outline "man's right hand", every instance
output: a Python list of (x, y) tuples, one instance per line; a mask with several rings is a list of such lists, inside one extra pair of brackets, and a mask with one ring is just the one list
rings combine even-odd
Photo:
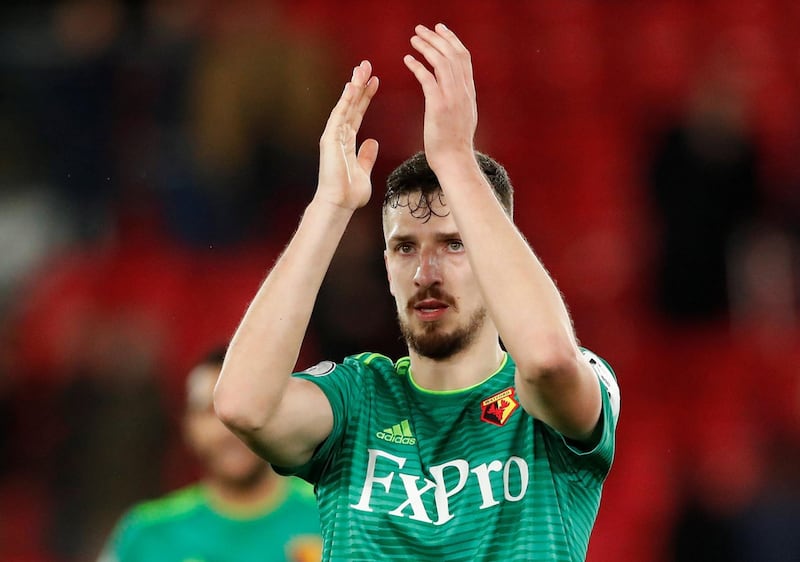
[(341, 96), (331, 113), (320, 140), (320, 159), (319, 182), (315, 198), (318, 202), (326, 202), (353, 211), (366, 205), (371, 195), (371, 184), (370, 175), (377, 158), (379, 144), (373, 139), (365, 140), (356, 153), (356, 138), (364, 115), (379, 85), (378, 76), (373, 76), (371, 64), (367, 61), (363, 61), (354, 68), (351, 80), (347, 83)]

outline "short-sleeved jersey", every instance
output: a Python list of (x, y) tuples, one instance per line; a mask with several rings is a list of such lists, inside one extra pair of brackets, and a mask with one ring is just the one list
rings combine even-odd
[(204, 487), (199, 484), (184, 488), (161, 498), (134, 506), (120, 521), (100, 558), (100, 562), (311, 562), (320, 560), (321, 544), (319, 516), (312, 489), (304, 482), (281, 478), (275, 494), (258, 513), (239, 514), (224, 512), (212, 504)]
[(381, 355), (366, 353), (346, 358), (340, 365), (327, 361), (296, 375), (316, 383), (329, 399), (333, 413), (333, 430), (305, 466), (278, 469), (295, 474), (315, 484), (322, 522), (323, 560), (374, 561), (424, 560), (449, 561), (584, 561), (590, 533), (598, 511), (602, 485), (612, 465), (620, 394), (612, 369), (593, 353), (582, 349), (594, 369), (602, 388), (603, 411), (599, 436), (589, 449), (573, 445), (551, 428), (523, 411), (516, 396), (513, 360), (507, 354), (499, 370), (478, 385), (457, 391), (439, 392), (426, 391), (415, 384), (407, 357), (395, 362)]

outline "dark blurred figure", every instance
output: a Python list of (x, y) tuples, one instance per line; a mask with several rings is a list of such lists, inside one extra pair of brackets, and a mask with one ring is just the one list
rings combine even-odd
[(59, 560), (81, 562), (91, 559), (98, 551), (119, 513), (136, 500), (154, 495), (160, 490), (163, 458), (168, 426), (161, 383), (157, 377), (159, 366), (158, 333), (146, 318), (130, 313), (96, 315), (84, 329), (76, 345), (72, 376), (60, 395), (58, 406), (63, 437), (53, 459), (53, 517), (49, 530), (50, 546)]
[(117, 194), (119, 179), (115, 167), (115, 128), (118, 93), (116, 81), (124, 39), (125, 21), (124, 5), (117, 0), (70, 0), (53, 6), (48, 14), (50, 29), (36, 63), (37, 73), (35, 95), (40, 121), (36, 124), (42, 138), (49, 163), (49, 181), (61, 196), (61, 203), (72, 219), (76, 234), (81, 238), (94, 238), (104, 233), (112, 223), (111, 206)]
[(748, 562), (742, 552), (738, 534), (741, 526), (740, 513), (737, 506), (732, 506), (723, 501), (709, 499), (706, 493), (698, 489), (696, 485), (690, 485), (683, 491), (684, 495), (679, 499), (681, 503), (676, 515), (675, 523), (670, 536), (670, 561), (675, 562)]
[(272, 468), (223, 425), (214, 412), (212, 395), (224, 358), (224, 347), (209, 352), (189, 373), (185, 387), (183, 426), (185, 442), (197, 458), (201, 469), (200, 480), (160, 498), (140, 503), (130, 509), (120, 521), (99, 558), (101, 562), (217, 561), (236, 562), (319, 562), (321, 555), (319, 517), (312, 487), (299, 479), (279, 477)]
[(724, 319), (728, 311), (728, 254), (734, 235), (758, 214), (760, 200), (758, 152), (747, 122), (746, 81), (736, 69), (735, 60), (720, 50), (704, 67), (692, 93), (684, 119), (663, 134), (650, 163), (650, 186), (660, 229), (661, 244), (657, 266), (657, 306), (667, 318), (674, 321), (702, 322)]
[[(0, 70), (9, 70), (0, 82), (26, 92), (13, 102), (25, 111), (10, 112), (9, 123), (26, 134), (19, 141), (28, 148), (26, 167), (59, 198), (59, 209), (69, 215), (71, 229), (80, 242), (115, 234), (119, 228), (161, 228), (190, 245), (236, 244), (294, 221), (297, 212), (316, 181), (318, 132), (315, 127), (325, 116), (336, 94), (327, 78), (334, 51), (315, 38), (298, 32), (285, 22), (279, 2), (250, 1), (214, 2), (183, 0), (151, 0), (131, 3), (120, 0), (69, 0), (16, 14), (5, 38), (0, 35)], [(0, 146), (15, 145), (3, 137), (3, 118), (0, 114)]]
[(705, 421), (704, 428), (699, 428), (691, 434), (696, 439), (705, 434), (698, 442), (684, 450), (678, 477), (678, 504), (669, 538), (669, 559), (673, 562), (747, 562), (743, 555), (741, 541), (741, 524), (742, 514), (754, 497), (761, 477), (762, 464), (758, 455), (757, 435), (750, 423), (744, 420), (735, 421), (718, 412), (709, 412), (710, 419)]
[(711, 507), (703, 504), (698, 498), (690, 496), (681, 508), (672, 546), (672, 562), (746, 562), (738, 547), (736, 539), (738, 529), (736, 519), (731, 517), (724, 513), (715, 512)]
[(725, 459), (716, 464), (717, 470), (700, 475), (696, 473), (687, 480), (677, 517), (671, 536), (671, 561), (676, 562), (797, 562), (800, 558), (800, 446), (796, 437), (772, 431), (760, 445), (757, 455), (755, 478), (733, 479), (728, 477), (741, 471), (732, 467), (739, 463), (746, 464), (754, 460), (725, 455)]
[(325, 118), (336, 93), (329, 76), (333, 51), (309, 35), (295, 36), (285, 21), (278, 2), (241, 1), (209, 4), (204, 16), (202, 41), (194, 55), (188, 76), (183, 153), (176, 154), (189, 168), (164, 161), (170, 182), (164, 189), (171, 224), (181, 238), (198, 245), (213, 243), (234, 243), (250, 236), (281, 233), (281, 226), (292, 228), (306, 198), (316, 184), (318, 133), (316, 125)]
[[(311, 320), (320, 357), (344, 358), (360, 345), (391, 356), (403, 356), (406, 352), (395, 319), (394, 304), (386, 289), (388, 282), (382, 256), (383, 246), (374, 234), (381, 232), (381, 224), (364, 213), (354, 215), (331, 264), (319, 293)], [(353, 321), (354, 313), (368, 308), (370, 312), (360, 316), (357, 322)]]
[(742, 515), (741, 535), (742, 559), (746, 562), (797, 562), (800, 558), (800, 434), (794, 435), (778, 433), (768, 440), (765, 453), (766, 465), (766, 473), (759, 492), (750, 506)]

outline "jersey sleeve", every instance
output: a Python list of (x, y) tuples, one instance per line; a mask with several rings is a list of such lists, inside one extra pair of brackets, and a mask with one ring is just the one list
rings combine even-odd
[(313, 484), (317, 482), (344, 435), (350, 407), (361, 395), (363, 391), (362, 379), (364, 375), (365, 364), (358, 360), (359, 356), (345, 358), (343, 363), (338, 364), (331, 361), (324, 361), (303, 371), (295, 373), (291, 376), (305, 379), (317, 385), (323, 392), (329, 401), (333, 415), (333, 425), (331, 433), (318, 447), (309, 461), (303, 465), (295, 467), (272, 466), (279, 474), (297, 476)]
[(138, 528), (135, 522), (135, 517), (133, 512), (129, 511), (119, 520), (105, 544), (100, 554), (97, 562), (135, 562), (135, 558), (131, 553), (133, 543), (135, 543), (135, 537), (138, 533)]
[(587, 448), (565, 438), (561, 434), (556, 434), (562, 446), (564, 463), (572, 467), (573, 473), (579, 478), (587, 477), (604, 479), (610, 470), (613, 461), (615, 446), (615, 436), (621, 405), (620, 392), (615, 373), (607, 362), (594, 353), (586, 349), (581, 349), (584, 356), (588, 361), (598, 379), (601, 389), (602, 408), (600, 433), (595, 442)]
[(113, 537), (108, 539), (103, 548), (96, 562), (121, 562), (121, 558), (118, 555), (114, 539)]

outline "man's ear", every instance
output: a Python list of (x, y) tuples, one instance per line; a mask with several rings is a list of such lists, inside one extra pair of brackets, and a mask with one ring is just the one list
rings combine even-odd
[(389, 284), (389, 289), (391, 295), (394, 296), (392, 285), (392, 280), (388, 265), (388, 251), (384, 249), (383, 255), (384, 259), (384, 263), (387, 275), (387, 279)]
[(192, 415), (188, 411), (183, 414), (181, 421), (181, 429), (184, 442), (190, 450), (195, 451), (197, 439), (196, 437), (197, 433), (197, 429), (193, 421)]

